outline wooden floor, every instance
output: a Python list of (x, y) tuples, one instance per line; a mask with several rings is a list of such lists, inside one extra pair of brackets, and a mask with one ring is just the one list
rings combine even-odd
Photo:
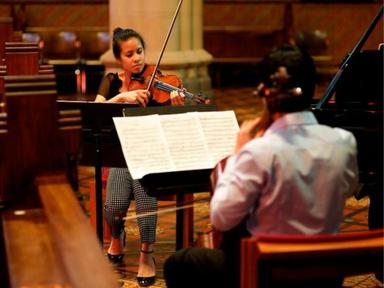
[[(162, 267), (165, 260), (169, 255), (175, 251), (175, 201), (159, 201), (159, 217), (157, 231), (157, 240), (155, 248), (155, 252), (157, 275), (156, 284), (150, 287), (166, 287), (164, 281), (162, 271)], [(219, 110), (234, 110), (240, 123), (245, 119), (253, 117), (260, 112), (260, 102), (252, 95), (253, 87), (231, 87), (223, 89), (215, 89), (216, 103)], [(137, 271), (137, 264), (139, 253), (139, 235), (135, 217), (134, 202), (133, 202), (128, 212), (125, 230), (127, 235), (124, 260), (122, 264), (114, 267), (122, 287), (138, 287), (135, 279)], [(368, 229), (367, 224), (369, 199), (365, 198), (358, 200), (352, 197), (346, 203), (346, 207), (344, 211), (344, 220), (341, 227), (342, 232), (351, 231), (365, 231)], [(208, 223), (208, 211), (209, 193), (199, 193), (194, 195), (194, 230), (198, 231), (204, 228)], [(78, 192), (80, 201), (86, 212), (89, 211), (89, 182), (94, 178), (94, 171), (93, 167), (83, 166), (79, 166), (79, 179), (80, 187)], [(373, 275), (362, 275), (360, 276), (346, 278), (342, 287), (384, 287)], [(81, 95), (77, 98), (88, 99), (94, 99), (92, 95)], [(317, 95), (321, 95), (323, 88), (318, 88)], [(105, 252), (108, 245), (106, 240), (104, 246)]]

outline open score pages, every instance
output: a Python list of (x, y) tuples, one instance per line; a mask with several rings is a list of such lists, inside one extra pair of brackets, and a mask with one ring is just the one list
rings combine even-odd
[(113, 119), (122, 149), (124, 157), (133, 179), (140, 179), (147, 174), (154, 173), (213, 168), (216, 163), (233, 152), (239, 126), (234, 111), (210, 111), (208, 112), (191, 112), (175, 114), (156, 114), (144, 116), (114, 117)]

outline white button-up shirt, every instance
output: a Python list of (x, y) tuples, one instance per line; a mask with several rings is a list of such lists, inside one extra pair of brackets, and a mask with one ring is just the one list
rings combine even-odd
[(352, 195), (358, 185), (358, 175), (356, 141), (352, 133), (342, 129), (318, 124), (313, 112), (305, 111), (294, 113), (289, 113), (277, 120), (268, 128), (263, 137), (254, 139), (246, 144), (239, 153), (228, 158), (225, 170), (218, 180), (216, 188), (210, 204), (210, 218), (212, 224), (220, 231), (227, 231), (234, 227), (247, 217), (247, 227), (252, 236), (261, 233), (286, 234), (303, 234), (336, 233), (342, 220), (346, 197)]

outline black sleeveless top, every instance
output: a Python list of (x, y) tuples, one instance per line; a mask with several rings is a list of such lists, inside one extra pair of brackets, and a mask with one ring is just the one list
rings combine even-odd
[(108, 73), (108, 74), (104, 76), (100, 84), (98, 92), (98, 95), (101, 95), (106, 98), (107, 101), (109, 99), (120, 93), (119, 91), (122, 86), (122, 82), (119, 78), (117, 73)]

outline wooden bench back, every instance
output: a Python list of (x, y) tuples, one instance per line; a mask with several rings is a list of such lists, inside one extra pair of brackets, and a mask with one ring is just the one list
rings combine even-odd
[(9, 287), (70, 287), (77, 288), (88, 287), (109, 288), (118, 287), (118, 282), (111, 265), (107, 261), (102, 252), (102, 248), (71, 188), (63, 174), (46, 174), (36, 178), (36, 185), (43, 206), (37, 209), (15, 210), (9, 210), (2, 214), (2, 223), (8, 270)]
[(306, 281), (321, 281), (328, 278), (341, 278), (353, 275), (380, 272), (383, 268), (384, 230), (375, 230), (364, 232), (346, 233), (334, 235), (278, 235), (254, 237), (243, 239), (241, 245), (241, 288), (279, 287), (279, 285), (291, 283), (294, 287)]
[(7, 75), (35, 75), (39, 73), (39, 69), (40, 55), (39, 48), (37, 43), (17, 42), (5, 42), (5, 63), (7, 67)]
[(10, 17), (0, 17), (0, 65), (5, 65), (5, 48), (4, 43), (8, 41), (12, 41), (13, 39), (13, 19)]
[(5, 153), (5, 161), (1, 164), (7, 176), (5, 180), (5, 190), (0, 197), (4, 202), (12, 202), (14, 201), (23, 202), (33, 190), (33, 180), (36, 175), (41, 172), (54, 170), (62, 167), (62, 157), (60, 149), (58, 126), (58, 115), (56, 107), (56, 95), (54, 75), (37, 75), (35, 76), (5, 76), (5, 98), (7, 118), (7, 135), (5, 143), (2, 146)]
[(38, 284), (51, 285), (59, 285), (60, 288), (69, 283), (59, 252), (55, 246), (55, 239), (51, 233), (49, 224), (44, 210), (40, 208), (25, 210), (9, 210), (3, 213), (2, 220), (3, 230), (8, 270), (9, 287), (33, 287)]

